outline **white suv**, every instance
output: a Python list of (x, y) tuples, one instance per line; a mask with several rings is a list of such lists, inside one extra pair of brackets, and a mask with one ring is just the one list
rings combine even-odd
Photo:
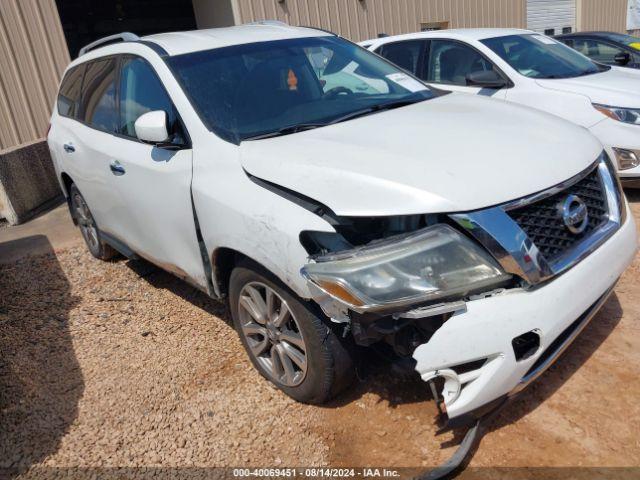
[(429, 84), (446, 89), (488, 96), (517, 103), (552, 113), (589, 129), (603, 144), (609, 156), (615, 160), (623, 186), (640, 187), (640, 71), (597, 63), (560, 42), (532, 31), (512, 29), (455, 29), (401, 35), (366, 41), (362, 45), (390, 60)]
[(216, 298), (227, 298), (235, 325), (250, 358), (260, 373), (297, 401), (322, 403), (348, 384), (354, 373), (354, 346), (385, 345), (433, 385), (449, 419), (474, 419), (514, 394), (545, 370), (593, 316), (635, 254), (636, 231), (610, 161), (601, 144), (586, 130), (554, 116), (494, 100), (431, 89), (382, 58), (333, 34), (308, 28), (265, 24), (147, 36), (124, 34), (87, 46), (65, 72), (47, 140), (74, 218), (95, 258), (108, 259), (115, 253), (143, 257), (182, 278)]

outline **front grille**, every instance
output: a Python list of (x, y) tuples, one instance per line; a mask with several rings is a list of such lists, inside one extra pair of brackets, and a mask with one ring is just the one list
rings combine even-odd
[[(533, 243), (550, 263), (572, 249), (572, 247), (607, 221), (608, 213), (607, 200), (597, 167), (588, 175), (573, 185), (558, 193), (531, 204), (508, 211), (508, 215), (519, 225)], [(587, 205), (589, 220), (586, 228), (581, 234), (574, 234), (565, 227), (558, 205), (570, 194), (578, 195)]]

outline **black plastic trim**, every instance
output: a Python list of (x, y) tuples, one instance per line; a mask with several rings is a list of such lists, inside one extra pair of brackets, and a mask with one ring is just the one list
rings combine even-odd
[(164, 57), (169, 56), (168, 52), (162, 47), (159, 45), (151, 41), (145, 40), (138, 40), (137, 43), (139, 43), (148, 47), (151, 49), (161, 57)]
[(101, 239), (120, 253), (129, 259), (135, 259), (139, 258), (137, 254), (124, 242), (120, 241), (119, 239), (112, 235), (99, 230), (98, 234)]
[(211, 260), (207, 252), (206, 247), (201, 230), (197, 214), (193, 197), (192, 189), (190, 187), (190, 199), (197, 240), (201, 256), (207, 284), (207, 295), (218, 298), (222, 298), (222, 294), (217, 284), (213, 282), (214, 274)]

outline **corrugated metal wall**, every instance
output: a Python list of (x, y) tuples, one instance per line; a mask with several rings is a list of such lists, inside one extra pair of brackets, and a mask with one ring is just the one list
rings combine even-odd
[(267, 19), (278, 19), (294, 25), (309, 25), (327, 29), (340, 34), (354, 41), (359, 41), (376, 37), (378, 33), (397, 34), (419, 31), (422, 24), (436, 22), (448, 22), (449, 28), (466, 27), (515, 27), (524, 28), (526, 21), (526, 7), (525, 0), (285, 0), (281, 2), (275, 0), (235, 0), (236, 18), (238, 23)]
[(627, 0), (578, 0), (577, 7), (578, 10), (577, 15), (578, 29), (582, 31), (605, 30), (626, 33)]
[(15, 146), (41, 138), (45, 135), (52, 106), (60, 76), (69, 61), (69, 54), (54, 0), (0, 0), (0, 150)]
[(576, 0), (527, 0), (527, 28), (542, 33), (552, 28), (555, 34), (563, 33), (563, 28), (571, 28), (571, 32), (576, 30)]

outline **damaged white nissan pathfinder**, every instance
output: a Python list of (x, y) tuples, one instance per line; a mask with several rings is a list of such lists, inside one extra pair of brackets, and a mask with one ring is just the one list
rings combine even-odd
[(267, 23), (229, 28), (153, 35), (142, 38), (126, 33), (86, 46), (65, 72), (47, 140), (71, 211), (93, 255), (106, 260), (117, 251), (129, 257), (142, 257), (180, 276), (216, 298), (228, 298), (233, 321), (250, 358), (259, 372), (289, 395), (302, 402), (322, 403), (348, 384), (354, 373), (353, 345), (383, 344), (411, 362), (424, 381), (431, 382), (449, 420), (478, 417), (527, 385), (556, 359), (603, 303), (636, 252), (636, 230), (611, 163), (599, 142), (586, 130), (554, 116), (496, 100), (432, 89), (383, 59), (331, 33), (306, 28)]

